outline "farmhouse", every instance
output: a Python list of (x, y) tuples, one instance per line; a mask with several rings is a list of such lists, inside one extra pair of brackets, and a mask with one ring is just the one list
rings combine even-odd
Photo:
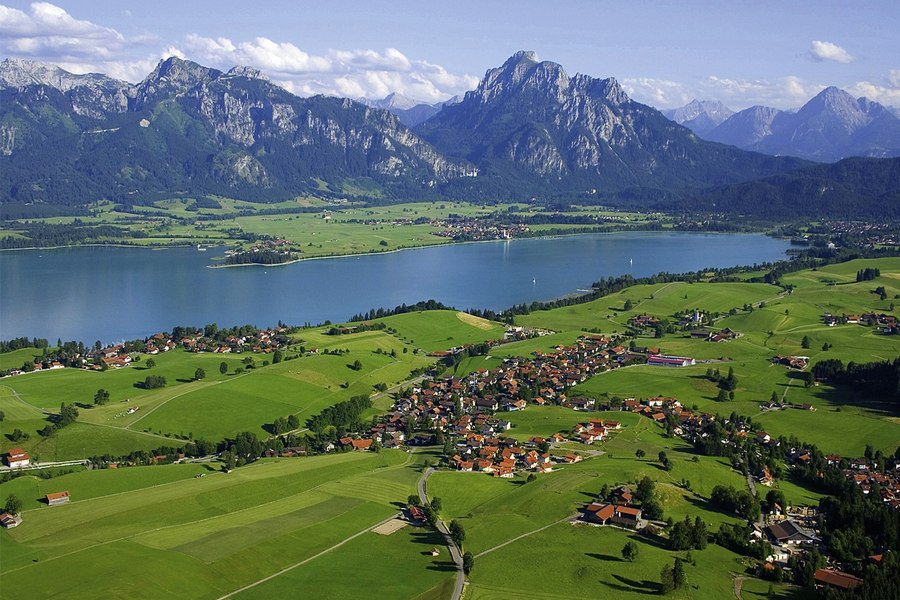
[(68, 491), (61, 491), (63, 492), (52, 493), (46, 494), (46, 500), (48, 505), (53, 506), (69, 503), (70, 499), (70, 495)]
[(606, 503), (591, 503), (584, 508), (584, 517), (586, 521), (604, 525), (608, 524), (614, 513), (615, 509), (614, 505)]
[(642, 515), (641, 509), (639, 508), (628, 506), (615, 506), (611, 522), (635, 529), (639, 528)]
[(369, 450), (373, 443), (373, 439), (355, 439), (350, 442), (354, 450)]
[(681, 367), (695, 365), (696, 363), (695, 359), (689, 357), (685, 357), (662, 355), (656, 355), (648, 357), (647, 364), (652, 366)]
[(820, 541), (818, 537), (812, 532), (803, 528), (793, 520), (789, 519), (766, 527), (767, 532), (772, 540), (780, 544), (796, 545), (803, 544), (812, 544)]
[(831, 588), (843, 590), (854, 588), (862, 583), (861, 579), (853, 575), (833, 569), (822, 568), (816, 570), (814, 577), (817, 587), (822, 588)]
[(0, 516), (0, 525), (5, 528), (13, 528), (18, 526), (22, 521), (22, 519), (20, 515), (3, 512)]
[(30, 456), (21, 448), (11, 448), (8, 453), (7, 459), (7, 463), (10, 468), (18, 468), (28, 466), (30, 463)]
[(411, 521), (419, 523), (424, 523), (425, 519), (425, 513), (420, 507), (416, 506), (411, 506), (409, 510), (409, 514)]

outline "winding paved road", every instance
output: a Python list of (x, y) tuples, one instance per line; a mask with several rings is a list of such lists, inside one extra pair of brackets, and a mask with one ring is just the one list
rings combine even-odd
[[(451, 556), (456, 564), (457, 574), (452, 600), (460, 600), (465, 582), (465, 575), (463, 569), (463, 560), (459, 549), (450, 536), (448, 529), (442, 520), (438, 519), (437, 526), (439, 532), (444, 536), (446, 543), (450, 549)], [(429, 466), (417, 482), (417, 489), (420, 500), (424, 506), (428, 502), (426, 492), (426, 481), (435, 470)]]

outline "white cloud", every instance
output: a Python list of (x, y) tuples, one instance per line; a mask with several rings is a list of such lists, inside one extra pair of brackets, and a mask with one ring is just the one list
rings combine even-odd
[(684, 105), (693, 99), (704, 100), (719, 100), (734, 110), (739, 110), (757, 104), (786, 109), (799, 107), (826, 86), (807, 82), (795, 76), (788, 76), (772, 80), (760, 79), (745, 79), (714, 76), (688, 82), (679, 82), (660, 79), (644, 78), (626, 79), (621, 82), (627, 93), (636, 100), (660, 108), (676, 108)]
[(887, 77), (888, 82), (892, 87), (900, 88), (900, 69), (891, 69)]
[(668, 80), (649, 78), (634, 78), (621, 80), (627, 94), (637, 101), (661, 108), (676, 108), (688, 103), (694, 98), (693, 92), (681, 83)]
[(900, 107), (900, 69), (891, 69), (880, 84), (866, 81), (860, 81), (847, 88), (850, 93), (858, 97), (865, 97), (870, 100), (889, 106)]
[(73, 61), (110, 58), (125, 48), (125, 37), (114, 29), (97, 25), (89, 21), (75, 19), (63, 9), (48, 3), (38, 2), (30, 5), (30, 13), (0, 5), (0, 48), (4, 53), (37, 57), (53, 56), (61, 60)]
[(479, 79), (470, 75), (453, 75), (439, 65), (408, 58), (397, 48), (388, 48), (381, 52), (370, 49), (340, 50), (333, 49), (322, 55), (313, 55), (288, 42), (277, 42), (260, 36), (251, 41), (236, 42), (226, 38), (210, 38), (192, 34), (185, 39), (181, 53), (186, 57), (206, 65), (227, 69), (235, 65), (246, 65), (260, 69), (291, 92), (301, 95), (323, 94), (350, 97), (380, 98), (394, 92), (422, 101), (436, 102), (475, 87)]
[(300, 95), (324, 94), (357, 97), (381, 98), (393, 91), (415, 99), (431, 102), (441, 101), (475, 87), (479, 79), (467, 74), (457, 75), (427, 61), (410, 59), (395, 47), (379, 51), (368, 49), (332, 49), (321, 55), (310, 54), (292, 43), (261, 37), (241, 41), (190, 34), (179, 42), (165, 41), (149, 33), (127, 38), (115, 29), (75, 18), (62, 8), (46, 2), (35, 2), (25, 10), (0, 5), (0, 54), (49, 62), (76, 73), (99, 72), (132, 82), (142, 80), (162, 57), (175, 56), (225, 70), (237, 65), (251, 66), (264, 72), (275, 82)]
[(811, 44), (809, 51), (809, 56), (816, 61), (832, 61), (844, 64), (853, 62), (855, 59), (847, 50), (831, 42), (814, 40)]

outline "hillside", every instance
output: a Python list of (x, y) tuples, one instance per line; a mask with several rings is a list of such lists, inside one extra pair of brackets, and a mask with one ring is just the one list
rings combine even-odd
[(238, 67), (226, 73), (174, 57), (161, 62), (142, 82), (135, 86), (100, 76), (73, 76), (58, 69), (48, 77), (49, 67), (25, 61), (4, 61), (0, 67), (0, 165), (0, 194), (5, 202), (79, 205), (105, 198), (128, 203), (186, 193), (219, 193), (242, 199), (269, 201), (285, 199), (302, 192), (341, 193), (346, 182), (373, 188), (373, 193), (420, 194), (436, 183), (472, 174), (473, 168), (460, 161), (445, 159), (387, 112), (344, 99), (320, 96), (300, 98), (269, 82), (257, 71)]
[(894, 219), (900, 216), (900, 159), (878, 159), (850, 158), (831, 165), (818, 165), (754, 181), (719, 187), (699, 194), (689, 200), (670, 206), (682, 210), (720, 212), (728, 214), (746, 214), (761, 218), (798, 217), (816, 218), (826, 215), (833, 218)]

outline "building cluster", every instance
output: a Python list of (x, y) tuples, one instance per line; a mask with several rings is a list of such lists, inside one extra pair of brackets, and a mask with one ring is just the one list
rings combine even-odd
[[(454, 465), (461, 470), (483, 471), (501, 476), (511, 476), (514, 471), (534, 471), (549, 470), (552, 461), (547, 451), (552, 444), (563, 441), (600, 441), (610, 429), (621, 427), (617, 422), (595, 420), (577, 427), (569, 438), (561, 435), (546, 439), (534, 439), (522, 447), (515, 440), (505, 440), (502, 434), (512, 426), (498, 414), (525, 410), (529, 404), (554, 404), (578, 410), (589, 410), (595, 407), (595, 399), (569, 396), (568, 390), (593, 375), (635, 361), (643, 361), (643, 357), (635, 355), (606, 336), (584, 336), (569, 346), (558, 346), (552, 353), (534, 352), (532, 359), (508, 358), (494, 370), (479, 369), (464, 377), (455, 377), (426, 381), (395, 401), (390, 413), (361, 437), (378, 439), (384, 447), (434, 442), (431, 434), (411, 434), (417, 430), (435, 431), (454, 444)], [(564, 462), (575, 462), (576, 456), (561, 458)]]
[(900, 245), (900, 234), (895, 224), (888, 222), (832, 221), (822, 224), (830, 233), (842, 236), (850, 236), (857, 239), (856, 244), (865, 247), (873, 247), (890, 245), (895, 246)]
[[(884, 503), (895, 509), (900, 509), (900, 463), (893, 469), (879, 469), (879, 465), (872, 459), (864, 458), (844, 459), (840, 456), (835, 454), (826, 455), (826, 462), (831, 466), (844, 466), (841, 473), (856, 484), (865, 495), (878, 494)], [(803, 453), (796, 460), (803, 462)]]
[(883, 334), (887, 335), (900, 334), (900, 324), (894, 315), (870, 313), (835, 315), (829, 312), (825, 312), (822, 317), (822, 322), (828, 326), (855, 324), (877, 327)]
[(232, 335), (222, 338), (200, 334), (185, 335), (177, 339), (167, 333), (157, 333), (144, 340), (126, 343), (120, 343), (67, 356), (65, 364), (59, 360), (49, 360), (26, 365), (20, 369), (12, 369), (7, 373), (11, 376), (20, 375), (27, 372), (60, 369), (68, 367), (101, 370), (105, 368), (121, 368), (132, 364), (134, 354), (145, 354), (152, 357), (181, 347), (188, 351), (197, 352), (230, 353), (251, 352), (267, 354), (290, 343), (287, 327), (279, 326), (244, 335)]
[(616, 525), (637, 530), (643, 529), (649, 523), (643, 517), (641, 508), (633, 505), (633, 494), (628, 486), (620, 486), (610, 492), (607, 497), (598, 496), (598, 500), (587, 504), (583, 509), (580, 518), (583, 522), (599, 525)]
[(206, 336), (184, 336), (179, 342), (182, 347), (189, 351), (196, 352), (231, 353), (238, 353), (246, 351), (267, 354), (290, 343), (290, 339), (287, 335), (288, 328), (280, 326), (270, 329), (260, 330), (252, 334), (239, 336), (231, 335), (221, 339), (217, 339)]
[(488, 219), (471, 217), (450, 217), (442, 219), (433, 219), (429, 224), (440, 229), (435, 235), (452, 239), (456, 241), (471, 241), (509, 239), (522, 236), (528, 232), (529, 228), (523, 224), (501, 224), (495, 223)]

